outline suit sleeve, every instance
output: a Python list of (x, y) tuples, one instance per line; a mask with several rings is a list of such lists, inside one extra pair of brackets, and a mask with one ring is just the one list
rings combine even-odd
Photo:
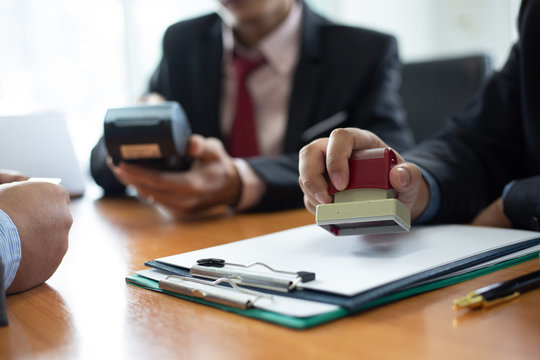
[(299, 174), (298, 167), (298, 153), (285, 154), (275, 158), (265, 157), (258, 157), (246, 159), (248, 163), (266, 184), (266, 190), (258, 204), (250, 210), (254, 211), (271, 211), (302, 207), (303, 205), (303, 195), (298, 183), (298, 178)]
[[(385, 35), (384, 46), (375, 60), (376, 65), (374, 70), (366, 83), (358, 84), (358, 92), (348, 108), (349, 118), (339, 127), (356, 127), (370, 130), (382, 138), (385, 142), (399, 151), (407, 149), (412, 146), (413, 142), (412, 134), (406, 124), (398, 90), (401, 79), (401, 66), (398, 55), (397, 44), (394, 38)], [(298, 183), (299, 172), (298, 167), (299, 158), (298, 152), (285, 154), (276, 158), (262, 157), (247, 159), (248, 163), (267, 185), (266, 190), (260, 202), (251, 210), (258, 211), (269, 211), (303, 207), (303, 194)], [(309, 140), (298, 144), (298, 150), (309, 142), (314, 139)], [(325, 134), (320, 134), (316, 137), (329, 136), (330, 130)]]
[(449, 121), (444, 129), (433, 138), (422, 143), (404, 155), (408, 161), (415, 163), (431, 173), (438, 183), (440, 189), (441, 207), (432, 222), (450, 222), (455, 223), (470, 222), (476, 214), (496, 199), (501, 196), (504, 186), (511, 181), (526, 176), (527, 151), (524, 139), (520, 101), (519, 46), (514, 46), (508, 61), (502, 70), (491, 77), (482, 92), (468, 104), (462, 113)]
[(510, 189), (503, 199), (503, 206), (505, 215), (510, 219), (513, 227), (527, 230), (540, 231), (540, 175), (517, 180), (512, 185)]

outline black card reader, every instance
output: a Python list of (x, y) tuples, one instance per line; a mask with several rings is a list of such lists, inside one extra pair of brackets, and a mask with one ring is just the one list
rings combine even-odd
[(187, 151), (189, 138), (191, 134), (191, 129), (184, 111), (179, 103), (171, 101), (152, 105), (144, 104), (118, 108), (111, 108), (106, 113), (104, 123), (104, 137), (106, 148), (114, 163), (125, 162), (156, 169), (177, 171), (186, 170), (189, 166)]

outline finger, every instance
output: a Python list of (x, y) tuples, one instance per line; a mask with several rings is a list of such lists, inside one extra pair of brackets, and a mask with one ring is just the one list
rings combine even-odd
[(161, 171), (125, 163), (121, 163), (113, 170), (116, 176), (124, 183), (138, 187), (143, 185), (154, 189), (164, 191), (184, 187), (183, 174), (185, 173), (177, 172), (173, 172)]
[(120, 181), (125, 184), (130, 185), (136, 188), (145, 188), (154, 193), (162, 192), (164, 193), (177, 194), (177, 196), (193, 196), (201, 193), (204, 189), (204, 172), (194, 168), (184, 172), (168, 171), (159, 171), (121, 163), (116, 170)]
[(116, 166), (113, 165), (111, 169), (116, 177), (119, 181), (126, 185), (138, 186), (142, 184), (148, 184), (154, 182), (148, 172), (155, 171), (144, 168), (126, 163), (122, 162)]
[(314, 214), (316, 213), (316, 207), (309, 199), (305, 194), (304, 199), (304, 203), (307, 210)]
[(131, 185), (128, 177), (125, 171), (113, 165), (109, 165), (110, 168), (113, 174), (119, 182), (126, 186)]
[(109, 155), (106, 159), (106, 163), (108, 167), (112, 170), (114, 170), (116, 167), (113, 162), (112, 158)]
[(226, 151), (223, 144), (219, 139), (211, 137), (205, 138), (201, 137), (197, 139), (198, 145), (197, 153), (196, 157), (203, 161), (212, 161), (230, 157)]
[(173, 199), (177, 198), (181, 199), (185, 197), (180, 194), (158, 190), (152, 187), (147, 186), (143, 184), (135, 184), (137, 185), (132, 185), (135, 190), (140, 197), (148, 199), (152, 199), (152, 202), (162, 203), (161, 204), (170, 202)]
[(107, 157), (106, 162), (107, 165), (113, 174), (119, 182), (126, 186), (131, 185), (124, 170), (118, 168), (113, 162), (111, 157)]
[(326, 165), (330, 179), (337, 190), (343, 190), (347, 187), (349, 179), (349, 168), (348, 161), (353, 151), (358, 150), (385, 147), (386, 145), (381, 139), (371, 132), (355, 128), (342, 128), (333, 130), (329, 139), (326, 158)]
[(18, 172), (10, 170), (1, 169), (0, 172), (0, 184), (8, 183), (18, 181), (24, 181), (28, 179), (28, 177), (23, 175)]
[(175, 214), (182, 213), (188, 213), (200, 210), (204, 208), (201, 203), (200, 199), (193, 197), (187, 197), (176, 200), (178, 201), (173, 201), (171, 196), (155, 200), (168, 209), (173, 211)]
[(157, 203), (171, 210), (176, 213), (184, 213), (195, 210), (200, 209), (200, 198), (196, 196), (191, 196), (175, 192), (157, 191), (154, 189), (146, 187), (143, 185), (135, 188), (140, 196), (144, 198), (151, 199), (153, 203)]
[(325, 161), (328, 138), (323, 138), (314, 141), (301, 149), (299, 156), (299, 183), (304, 193), (313, 198), (315, 198), (321, 203), (328, 203), (332, 201), (332, 199), (328, 194), (328, 185), (325, 176), (326, 172)]
[(321, 180), (325, 182), (320, 185), (320, 191), (311, 192), (304, 188), (304, 184), (299, 181), (300, 186), (302, 191), (303, 191), (304, 195), (308, 197), (312, 203), (316, 205), (322, 203), (324, 204), (333, 202), (333, 197), (328, 194), (328, 185), (324, 176)]
[(405, 162), (392, 168), (389, 175), (390, 184), (399, 194), (398, 198), (411, 210), (416, 202), (418, 197), (419, 192), (422, 179), (422, 175), (420, 170), (416, 165)]
[(188, 154), (193, 157), (197, 158), (200, 157), (200, 152), (202, 151), (202, 147), (205, 140), (206, 139), (202, 136), (197, 134), (192, 134), (189, 139), (188, 150)]
[(164, 102), (167, 100), (161, 94), (154, 92), (152, 92), (140, 98), (135, 102), (140, 103), (144, 103), (152, 105), (159, 104)]
[(125, 163), (121, 163), (113, 170), (120, 181), (138, 188), (144, 187), (151, 188), (155, 191), (176, 192), (183, 194), (196, 192), (200, 187), (200, 174), (197, 170), (198, 166), (207, 161), (213, 161), (228, 156), (222, 144), (218, 139), (212, 138), (205, 138), (199, 135), (191, 135), (190, 140), (189, 151), (191, 156), (197, 158), (190, 171), (183, 172), (167, 171), (161, 171)]
[(317, 206), (318, 205), (322, 203), (317, 199), (311, 196), (305, 194), (304, 197), (304, 201), (306, 204), (306, 200), (313, 208), (314, 210)]

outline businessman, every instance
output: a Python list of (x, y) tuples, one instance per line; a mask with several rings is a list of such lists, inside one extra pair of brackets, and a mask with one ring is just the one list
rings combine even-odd
[(142, 195), (162, 205), (179, 215), (220, 205), (227, 205), (239, 210), (267, 211), (302, 206), (302, 193), (298, 183), (298, 152), (303, 145), (320, 136), (327, 136), (336, 126), (353, 126), (371, 130), (398, 150), (405, 150), (412, 144), (412, 136), (405, 122), (399, 97), (400, 67), (395, 39), (387, 35), (363, 29), (337, 25), (316, 14), (303, 2), (291, 0), (257, 0), (231, 1), (221, 0), (218, 13), (174, 24), (165, 33), (163, 44), (163, 57), (151, 80), (149, 98), (175, 100), (183, 106), (196, 136), (192, 137), (189, 151), (195, 160), (191, 169), (183, 173), (169, 173), (149, 170), (123, 164), (117, 167), (107, 165), (107, 154), (102, 141), (93, 149), (91, 164), (93, 178), (109, 193), (124, 191), (124, 185), (131, 185)]
[(60, 263), (68, 248), (68, 234), (72, 223), (72, 219), (69, 208), (69, 196), (67, 192), (62, 186), (43, 182), (27, 182), (25, 177), (11, 172), (0, 171), (0, 321), (0, 325), (7, 325), (7, 318), (5, 304), (5, 293), (12, 294), (27, 290), (44, 282), (52, 275)]
[[(399, 194), (399, 198), (411, 211), (412, 218), (419, 222), (443, 222), (460, 223), (464, 222), (487, 226), (510, 227), (540, 231), (540, 70), (540, 2), (536, 0), (524, 0), (521, 5), (518, 24), (520, 37), (514, 46), (503, 69), (491, 77), (481, 93), (435, 137), (420, 144), (399, 158), (399, 164), (390, 171), (390, 183)], [(316, 140), (301, 150), (300, 157), (300, 184), (305, 194), (304, 199), (306, 207), (314, 213), (317, 204), (331, 202), (324, 176), (327, 168), (331, 180), (338, 189), (343, 189), (348, 181), (348, 169), (347, 160), (353, 150), (386, 146), (382, 140), (370, 132), (352, 128), (335, 130), (330, 137)]]

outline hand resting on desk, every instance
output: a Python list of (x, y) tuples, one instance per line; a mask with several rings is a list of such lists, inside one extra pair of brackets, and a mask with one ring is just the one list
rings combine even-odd
[(22, 256), (16, 276), (7, 291), (9, 293), (16, 293), (32, 288), (46, 281), (54, 272), (62, 260), (68, 248), (68, 234), (73, 221), (69, 208), (70, 197), (64, 187), (46, 182), (29, 182), (23, 181), (9, 183), (0, 185), (0, 207), (11, 219), (17, 228), (21, 244), (21, 250)]

